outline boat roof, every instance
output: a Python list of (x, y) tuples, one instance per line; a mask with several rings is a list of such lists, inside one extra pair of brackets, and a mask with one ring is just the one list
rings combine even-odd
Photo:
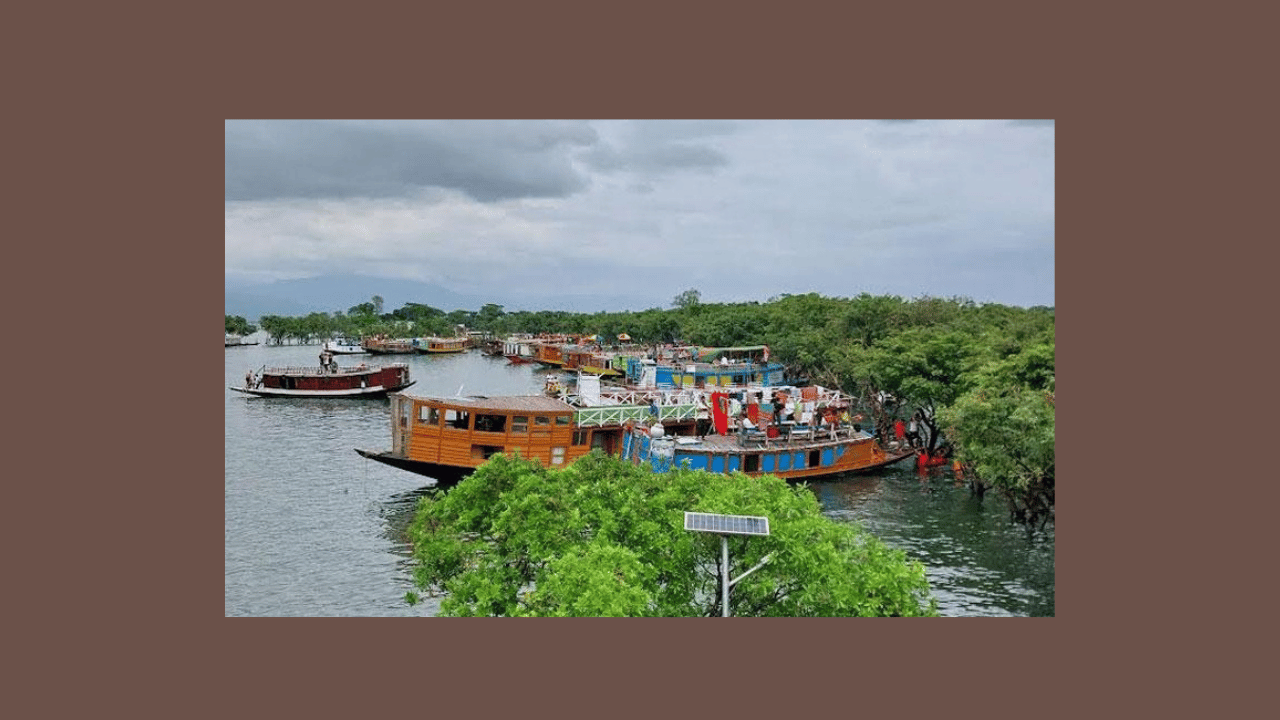
[(497, 396), (457, 396), (447, 397), (418, 395), (407, 393), (400, 393), (410, 398), (444, 406), (501, 412), (510, 411), (539, 412), (573, 412), (576, 408), (561, 400), (543, 395)]
[(755, 345), (751, 346), (719, 347), (702, 347), (698, 348), (696, 355), (698, 359), (703, 361), (717, 359), (722, 355), (731, 355), (758, 352), (763, 351), (766, 346), (762, 345)]

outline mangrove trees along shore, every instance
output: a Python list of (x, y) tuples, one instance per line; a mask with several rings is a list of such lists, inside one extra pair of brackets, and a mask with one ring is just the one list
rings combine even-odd
[(992, 487), (1008, 502), (1012, 518), (1031, 530), (1053, 520), (1054, 470), (1055, 315), (1051, 307), (1020, 308), (955, 299), (860, 295), (852, 298), (828, 298), (817, 294), (781, 295), (763, 303), (704, 303), (696, 288), (677, 294), (668, 309), (617, 312), (573, 313), (561, 311), (505, 312), (502, 305), (486, 304), (479, 311), (456, 310), (449, 312), (413, 302), (383, 314), (381, 297), (334, 314), (313, 313), (303, 318), (264, 316), (259, 322), (274, 342), (312, 342), (336, 335), (355, 337), (375, 333), (396, 337), (449, 334), (458, 325), (495, 334), (543, 332), (597, 334), (610, 339), (624, 332), (639, 344), (682, 343), (716, 346), (769, 344), (774, 358), (786, 364), (794, 373), (860, 398), (880, 435), (891, 431), (894, 420), (919, 416), (925, 450), (953, 456), (976, 495)]
[(936, 616), (923, 566), (855, 526), (826, 518), (812, 492), (772, 476), (755, 477), (686, 470), (658, 474), (596, 451), (563, 469), (548, 469), (531, 460), (496, 455), (449, 491), (423, 498), (410, 528), (416, 586), (429, 594), (442, 594), (441, 616), (716, 616), (722, 615), (720, 584), (722, 554), (719, 536), (683, 530), (684, 511), (768, 517), (769, 536), (729, 536), (730, 578), (738, 578), (770, 555), (770, 561), (732, 587), (729, 610), (733, 616)]

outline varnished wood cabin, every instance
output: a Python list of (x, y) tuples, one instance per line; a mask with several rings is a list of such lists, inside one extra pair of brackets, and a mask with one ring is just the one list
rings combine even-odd
[(574, 423), (575, 408), (561, 400), (545, 396), (461, 397), (439, 398), (396, 394), (391, 396), (392, 447), (389, 453), (360, 453), (367, 457), (448, 482), (455, 481), (468, 474), (494, 454), (505, 453), (540, 460), (545, 467), (560, 468), (587, 454), (595, 446), (612, 455), (619, 451), (624, 430), (620, 427), (579, 427)]

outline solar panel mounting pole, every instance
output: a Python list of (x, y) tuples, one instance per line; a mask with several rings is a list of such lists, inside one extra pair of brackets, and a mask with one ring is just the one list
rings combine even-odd
[(729, 617), (729, 591), (732, 586), (771, 560), (771, 554), (764, 557), (761, 562), (734, 580), (729, 579), (729, 558), (727, 536), (732, 534), (766, 536), (770, 535), (768, 518), (761, 516), (724, 515), (686, 511), (684, 529), (692, 531), (706, 532), (720, 535), (722, 547), (721, 576), (722, 594), (722, 617)]

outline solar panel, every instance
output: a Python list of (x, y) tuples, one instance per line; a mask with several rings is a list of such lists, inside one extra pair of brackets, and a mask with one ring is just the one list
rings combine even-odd
[(708, 532), (722, 534), (761, 535), (766, 536), (770, 534), (768, 521), (768, 517), (712, 514), (686, 511), (684, 530)]

